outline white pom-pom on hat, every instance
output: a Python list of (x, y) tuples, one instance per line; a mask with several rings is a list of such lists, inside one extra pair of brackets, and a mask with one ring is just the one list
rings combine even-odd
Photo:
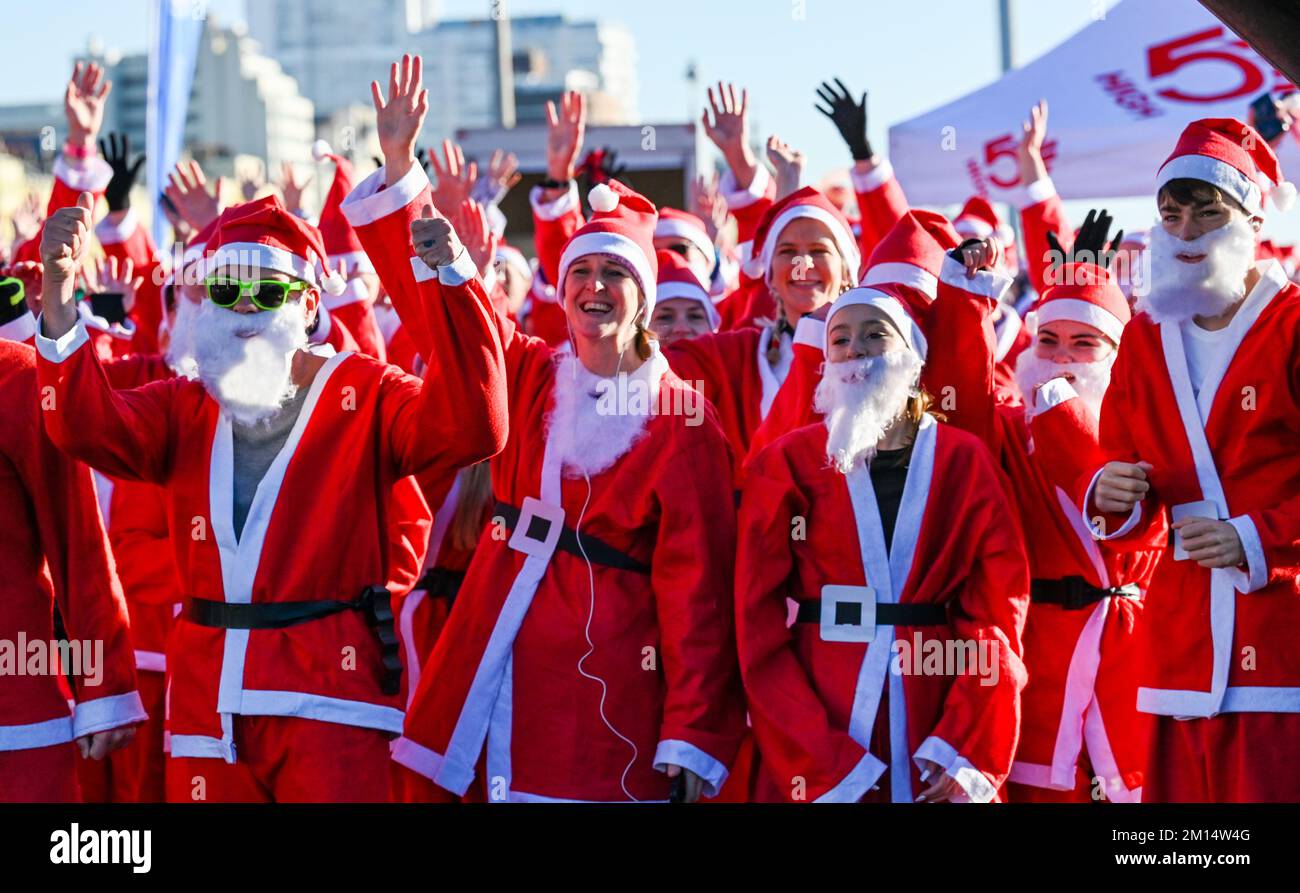
[(327, 269), (321, 277), (321, 285), (328, 294), (335, 297), (342, 295), (346, 291), (347, 285), (347, 281), (338, 271)]
[(620, 195), (606, 184), (599, 184), (591, 190), (588, 196), (589, 203), (593, 211), (604, 213), (612, 212), (619, 205)]
[(312, 146), (312, 154), (314, 159), (320, 161), (334, 154), (332, 149), (329, 143), (323, 139), (317, 139)]
[(1273, 204), (1280, 212), (1286, 212), (1294, 205), (1297, 192), (1295, 185), (1289, 181), (1284, 181), (1277, 184), (1270, 193)]

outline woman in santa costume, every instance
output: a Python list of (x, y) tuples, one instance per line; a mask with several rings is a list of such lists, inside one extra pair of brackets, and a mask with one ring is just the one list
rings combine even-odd
[(1029, 586), (1020, 526), (990, 454), (973, 436), (935, 421), (918, 383), (928, 344), (900, 301), (875, 289), (857, 288), (838, 298), (827, 320), (827, 370), (816, 396), (827, 420), (787, 434), (759, 454), (747, 470), (740, 513), (736, 606), (738, 651), (762, 766), (756, 800), (827, 802), (995, 801), (1010, 769), (1019, 730), (1020, 692), (1025, 683), (1021, 638)]
[(1160, 224), (1150, 232), (1151, 284), (1127, 330), (1102, 407), (1100, 438), (1104, 464), (1084, 479), (1082, 510), (1107, 548), (1125, 550), (1159, 546), (1167, 520), (1175, 533), (1154, 571), (1143, 608), (1146, 656), (1138, 676), (1137, 709), (1155, 715), (1144, 797), (1148, 801), (1300, 801), (1300, 651), (1294, 645), (1300, 630), (1300, 440), (1295, 421), (1300, 413), (1294, 374), (1300, 362), (1300, 292), (1275, 259), (1256, 262), (1256, 246), (1266, 194), (1284, 211), (1295, 197), (1265, 139), (1237, 119), (1206, 119), (1189, 124), (1156, 177)]
[[(672, 374), (645, 327), (655, 300), (654, 206), (616, 182), (593, 192), (595, 216), (568, 241), (557, 267), (574, 351), (558, 356), (542, 341), (525, 337), (499, 316), (506, 347), (511, 435), (504, 452), (491, 463), (495, 509), (414, 697), (394, 759), (459, 797), (477, 781), (486, 800), (663, 801), (677, 792), (688, 801), (721, 787), (744, 725), (732, 640), (730, 600), (734, 526), (727, 442), (697, 394)], [(413, 146), (425, 113), (418, 58), (394, 67), (386, 103), (374, 84), (386, 167), (358, 186), (343, 206), (390, 292), (428, 286), (428, 266), (408, 256), (412, 239), (423, 258), (458, 241), (446, 220), (430, 217), (428, 176), (414, 163)], [(454, 394), (469, 383), (448, 374), (441, 381)]]

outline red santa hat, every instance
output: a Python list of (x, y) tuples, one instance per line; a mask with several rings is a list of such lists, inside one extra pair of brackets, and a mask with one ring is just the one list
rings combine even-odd
[(657, 253), (658, 268), (657, 287), (657, 300), (684, 299), (696, 301), (704, 307), (712, 328), (715, 332), (721, 323), (720, 316), (708, 291), (686, 259), (676, 252), (660, 249)]
[(1026, 323), (1032, 332), (1043, 324), (1060, 320), (1068, 320), (1092, 326), (1118, 345), (1124, 328), (1131, 318), (1129, 304), (1123, 293), (1104, 268), (1089, 263), (1067, 263), (1060, 268), (1058, 277), (1062, 283), (1048, 288), (1034, 310), (1028, 316)]
[(319, 161), (327, 159), (333, 161), (336, 167), (334, 178), (325, 198), (317, 226), (330, 262), (336, 270), (341, 262), (348, 273), (357, 270), (364, 272), (374, 272), (374, 267), (365, 252), (352, 226), (343, 214), (341, 207), (344, 200), (354, 187), (354, 173), (351, 163), (345, 158), (334, 153), (325, 140), (317, 140), (312, 147), (313, 157)]
[(937, 294), (937, 287), (946, 254), (960, 244), (962, 240), (950, 222), (941, 214), (930, 211), (913, 209), (905, 213), (876, 246), (868, 260), (867, 269), (859, 285), (869, 286), (903, 285), (921, 292), (932, 302)]
[(345, 287), (341, 277), (333, 273), (322, 274), (327, 257), (319, 230), (286, 210), (277, 196), (271, 195), (261, 199), (227, 208), (218, 219), (216, 228), (206, 247), (205, 276), (224, 265), (283, 273), (314, 286), (323, 287), (329, 295), (340, 295)]
[(503, 263), (513, 268), (524, 278), (531, 280), (534, 274), (533, 270), (526, 256), (518, 249), (508, 244), (501, 242), (496, 250), (494, 257), (494, 262)]
[(1269, 194), (1278, 210), (1286, 212), (1294, 202), (1296, 190), (1293, 184), (1284, 180), (1277, 157), (1265, 139), (1253, 128), (1239, 120), (1228, 118), (1208, 118), (1193, 122), (1184, 129), (1173, 152), (1158, 171), (1156, 193), (1174, 179), (1196, 179), (1215, 186), (1236, 200), (1253, 216), (1262, 216), (1264, 195)]
[(839, 311), (849, 306), (872, 306), (883, 312), (891, 324), (899, 333), (907, 345), (923, 362), (926, 358), (928, 347), (925, 336), (909, 311), (899, 299), (876, 289), (861, 286), (846, 291), (836, 299), (826, 317), (824, 351), (829, 357), (830, 335), (835, 316)]
[(709, 236), (704, 222), (696, 215), (670, 207), (660, 207), (654, 234), (656, 238), (681, 238), (687, 240), (697, 247), (708, 260), (710, 274), (716, 266), (716, 255), (713, 241)]
[(816, 188), (806, 186), (776, 202), (763, 214), (753, 241), (753, 256), (744, 266), (744, 273), (752, 278), (766, 278), (770, 272), (772, 260), (782, 231), (796, 219), (813, 219), (822, 223), (829, 231), (848, 269), (848, 276), (856, 278), (861, 264), (860, 252), (849, 221), (835, 204)]
[(564, 247), (559, 264), (557, 289), (562, 303), (567, 271), (573, 262), (587, 255), (603, 255), (615, 257), (628, 267), (644, 295), (646, 306), (644, 319), (648, 321), (653, 312), (656, 294), (657, 262), (653, 241), (657, 211), (650, 201), (617, 180), (611, 180), (593, 188), (588, 197), (593, 213), (591, 219), (574, 233)]
[(982, 239), (994, 236), (1005, 245), (1014, 243), (1014, 233), (1010, 227), (1003, 223), (990, 202), (982, 196), (973, 196), (967, 201), (953, 221), (954, 230), (964, 239)]

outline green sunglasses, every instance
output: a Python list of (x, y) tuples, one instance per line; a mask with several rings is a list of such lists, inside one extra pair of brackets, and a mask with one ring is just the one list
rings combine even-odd
[(25, 290), (22, 280), (15, 277), (0, 277), (0, 305), (6, 305), (10, 307), (16, 307), (25, 300)]
[(213, 277), (205, 281), (208, 299), (221, 308), (230, 308), (235, 306), (243, 295), (247, 295), (257, 308), (264, 311), (270, 311), (278, 309), (288, 300), (290, 295), (311, 287), (303, 281), (285, 282), (274, 280), (262, 280), (244, 281)]

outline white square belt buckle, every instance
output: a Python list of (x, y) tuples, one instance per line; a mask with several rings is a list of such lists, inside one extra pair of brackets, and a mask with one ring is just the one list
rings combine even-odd
[[(1171, 518), (1173, 523), (1190, 518), (1204, 518), (1216, 520), (1220, 520), (1216, 504), (1209, 499), (1172, 506), (1170, 510)], [(1174, 535), (1174, 544), (1173, 559), (1177, 561), (1187, 560), (1189, 556), (1183, 545), (1181, 531), (1172, 531)]]
[(865, 586), (827, 585), (822, 587), (821, 600), (820, 637), (825, 642), (868, 643), (873, 640), (876, 626), (876, 594), (873, 588)]
[(561, 506), (549, 504), (532, 497), (524, 497), (519, 517), (508, 543), (510, 548), (528, 555), (549, 560), (556, 548), (563, 529), (565, 513)]

